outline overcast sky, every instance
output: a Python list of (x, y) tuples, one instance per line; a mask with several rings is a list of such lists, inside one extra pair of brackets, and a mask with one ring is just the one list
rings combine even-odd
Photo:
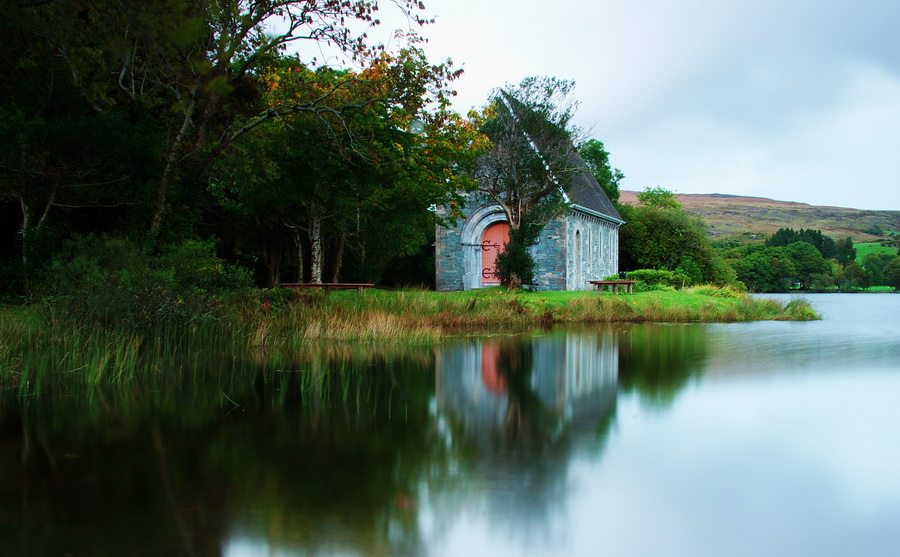
[[(438, 21), (422, 30), (430, 59), (450, 58), (466, 72), (455, 85), (459, 95), (454, 107), (462, 113), (484, 104), (491, 89), (536, 74), (575, 80), (579, 123), (606, 145), (613, 166), (624, 171), (623, 189), (639, 190), (658, 185), (679, 193), (730, 193), (814, 204), (900, 211), (900, 3), (896, 0), (678, 0), (544, 0), (425, 0), (426, 12)], [(376, 35), (397, 26), (387, 19)]]

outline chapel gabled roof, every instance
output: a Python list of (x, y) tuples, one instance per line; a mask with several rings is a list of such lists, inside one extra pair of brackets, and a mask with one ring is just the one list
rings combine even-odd
[[(574, 145), (569, 143), (570, 155), (569, 162), (574, 170), (569, 188), (566, 194), (569, 200), (575, 207), (595, 216), (609, 219), (622, 225), (624, 222), (617, 210), (580, 155)], [(502, 95), (514, 117), (519, 119), (518, 112), (530, 109), (505, 91), (501, 90)], [(530, 137), (528, 139), (536, 150), (541, 154), (542, 146), (532, 141)]]
[(589, 212), (596, 213), (603, 217), (607, 217), (620, 223), (624, 222), (617, 210), (588, 167), (576, 150), (573, 154), (573, 163), (579, 170), (573, 177), (567, 194), (570, 200), (576, 207), (585, 209)]

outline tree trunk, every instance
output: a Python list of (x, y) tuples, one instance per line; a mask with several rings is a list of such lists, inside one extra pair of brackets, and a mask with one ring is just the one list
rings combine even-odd
[(57, 181), (52, 190), (44, 209), (43, 213), (40, 218), (36, 227), (36, 229), (41, 229), (45, 223), (49, 214), (50, 210), (54, 203), (55, 199), (59, 186), (58, 181)]
[(272, 288), (280, 284), (280, 268), (283, 251), (283, 243), (277, 239), (273, 239), (270, 234), (266, 234), (266, 237), (262, 240), (261, 253), (266, 274), (265, 283), (267, 287)]
[(185, 110), (182, 125), (169, 149), (163, 173), (160, 179), (151, 222), (148, 235), (153, 239), (157, 234), (161, 224), (165, 207), (167, 191), (173, 177), (182, 150), (186, 135), (192, 124), (192, 118), (195, 108), (195, 101), (192, 93), (189, 104)]
[(20, 198), (20, 203), (22, 214), (22, 252), (21, 254), (23, 267), (25, 268), (26, 290), (28, 285), (27, 282), (28, 275), (27, 268), (27, 263), (29, 247), (28, 239), (29, 232), (31, 225), (31, 209), (23, 194)]
[(29, 207), (24, 194), (18, 199), (22, 207), (22, 281), (25, 288), (25, 295), (31, 298), (31, 281), (30, 277), (31, 273), (28, 268), (28, 253), (31, 248), (31, 244), (29, 236), (31, 232), (31, 207)]
[(322, 283), (323, 268), (322, 237), (322, 216), (316, 202), (312, 201), (309, 207), (309, 221), (310, 257), (311, 273), (310, 282), (315, 283)]
[(346, 242), (346, 235), (343, 233), (339, 234), (333, 273), (332, 282), (336, 283), (339, 282), (340, 273), (342, 266), (343, 255)]
[(292, 236), (296, 252), (297, 262), (297, 267), (296, 282), (302, 283), (305, 282), (304, 277), (304, 256), (302, 243), (299, 228), (291, 226)]

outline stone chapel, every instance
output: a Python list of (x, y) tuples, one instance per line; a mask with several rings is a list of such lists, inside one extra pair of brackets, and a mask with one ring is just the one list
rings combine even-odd
[[(574, 175), (567, 197), (572, 207), (567, 215), (551, 222), (544, 228), (536, 245), (531, 248), (536, 267), (533, 289), (555, 291), (589, 290), (589, 280), (601, 280), (618, 272), (618, 230), (624, 222), (603, 190), (577, 153), (573, 160), (582, 169)], [(494, 268), (494, 262), (508, 237), (509, 226), (504, 213), (498, 205), (483, 205), (476, 202), (477, 195), (472, 194), (463, 210), (464, 216), (455, 227), (436, 227), (436, 290), (441, 291), (469, 290), (497, 286), (500, 282)], [(438, 214), (444, 216), (445, 208), (438, 208)]]

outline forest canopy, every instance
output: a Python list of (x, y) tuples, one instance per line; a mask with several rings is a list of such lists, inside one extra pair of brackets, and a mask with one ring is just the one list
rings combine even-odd
[[(466, 163), (483, 142), (471, 123), (449, 109), (453, 82), (462, 72), (449, 61), (428, 61), (421, 48), (422, 38), (414, 32), (397, 35), (393, 51), (371, 41), (365, 31), (378, 24), (378, 8), (400, 10), (414, 28), (428, 25), (419, 1), (393, 0), (380, 7), (377, 0), (308, 1), (282, 0), (164, 0), (160, 2), (127, 2), (123, 0), (52, 1), (5, 3), (0, 8), (0, 67), (4, 78), (0, 84), (0, 208), (4, 243), (0, 256), (5, 289), (23, 294), (55, 263), (71, 255), (71, 242), (91, 245), (99, 235), (122, 238), (149, 256), (190, 239), (213, 241), (219, 256), (253, 270), (258, 284), (276, 285), (287, 272), (292, 280), (335, 280), (344, 273), (375, 282), (398, 257), (412, 257), (428, 243), (436, 222), (431, 206), (451, 202), (467, 188)], [(312, 41), (341, 53), (354, 69), (334, 69), (298, 55), (292, 44)]]

